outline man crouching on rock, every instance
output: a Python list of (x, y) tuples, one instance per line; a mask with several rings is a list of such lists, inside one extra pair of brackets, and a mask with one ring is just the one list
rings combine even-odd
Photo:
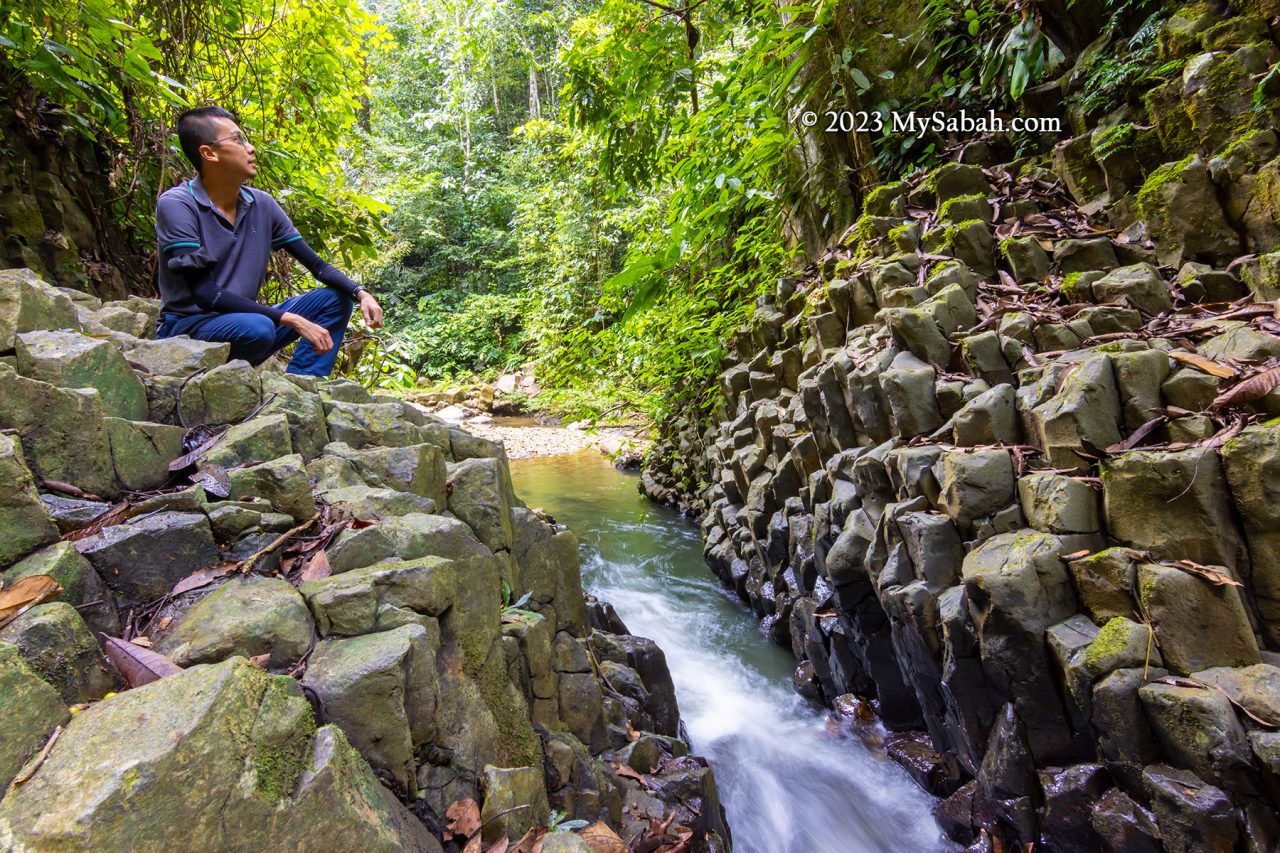
[[(161, 313), (157, 337), (183, 335), (211, 342), (230, 342), (230, 357), (257, 365), (282, 348), (301, 338), (287, 369), (294, 374), (326, 376), (331, 372), (355, 302), (359, 303), (365, 323), (372, 328), (380, 327), (384, 312), (369, 293), (314, 253), (272, 196), (244, 184), (256, 174), (255, 151), (229, 111), (212, 105), (186, 111), (178, 118), (177, 131), (182, 150), (195, 167), (198, 176), (164, 192), (157, 201), (156, 226)], [(284, 248), (324, 286), (272, 306), (256, 301), (265, 278), (270, 253)]]

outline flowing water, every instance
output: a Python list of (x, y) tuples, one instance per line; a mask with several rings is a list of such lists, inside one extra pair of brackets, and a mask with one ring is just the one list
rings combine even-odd
[(764, 638), (753, 615), (725, 590), (703, 562), (699, 532), (673, 512), (644, 500), (636, 491), (636, 478), (616, 471), (596, 452), (513, 461), (511, 467), (517, 492), (530, 506), (542, 508), (580, 537), (584, 583), (588, 591), (612, 603), (632, 633), (653, 638), (665, 652), (694, 751), (711, 760), (738, 853), (862, 853), (866, 851), (929, 851), (950, 849), (931, 814), (932, 800), (893, 762), (877, 756), (859, 740), (828, 734), (822, 714), (790, 690), (791, 655)]

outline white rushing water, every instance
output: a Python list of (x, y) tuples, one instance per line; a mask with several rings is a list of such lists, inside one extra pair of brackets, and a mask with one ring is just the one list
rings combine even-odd
[(732, 832), (734, 849), (743, 853), (867, 853), (874, 851), (929, 851), (954, 849), (943, 837), (931, 813), (933, 801), (894, 763), (876, 755), (859, 740), (829, 734), (823, 714), (791, 691), (789, 675), (793, 663), (788, 652), (767, 642), (753, 615), (723, 590), (702, 560), (698, 531), (673, 514), (646, 503), (635, 493), (635, 479), (616, 472), (590, 454), (518, 462), (512, 466), (518, 492), (531, 506), (542, 506), (581, 538), (584, 583), (590, 592), (612, 603), (632, 633), (651, 638), (664, 650), (694, 751), (711, 761)]

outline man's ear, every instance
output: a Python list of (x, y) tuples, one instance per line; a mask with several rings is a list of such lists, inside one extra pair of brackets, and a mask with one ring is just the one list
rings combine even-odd
[(203, 144), (198, 149), (202, 161), (206, 163), (215, 163), (219, 161), (219, 157), (217, 152), (211, 145)]

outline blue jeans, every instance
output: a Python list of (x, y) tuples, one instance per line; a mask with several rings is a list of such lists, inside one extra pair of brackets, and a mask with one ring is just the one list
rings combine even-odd
[[(252, 313), (204, 313), (185, 316), (166, 314), (161, 317), (157, 337), (164, 338), (181, 335), (204, 341), (231, 343), (230, 359), (242, 359), (256, 366), (280, 349), (299, 339), (298, 333), (286, 325), (277, 326), (268, 316)], [(326, 376), (331, 373), (352, 312), (353, 302), (349, 297), (331, 288), (323, 287), (286, 300), (275, 306), (285, 312), (297, 314), (328, 329), (333, 342), (333, 348), (323, 354), (316, 353), (310, 343), (304, 340), (298, 343), (287, 369), (290, 374)]]

